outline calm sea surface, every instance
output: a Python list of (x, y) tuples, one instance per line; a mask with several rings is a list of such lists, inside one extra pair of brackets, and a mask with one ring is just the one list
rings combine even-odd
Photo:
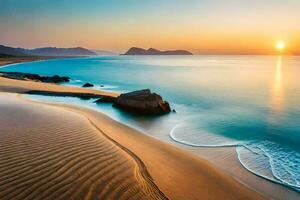
[[(54, 101), (84, 104), (107, 114), (115, 119), (132, 126), (156, 138), (170, 137), (177, 142), (197, 148), (199, 146), (235, 146), (239, 160), (244, 167), (258, 175), (300, 191), (300, 57), (252, 56), (144, 56), (138, 57), (114, 56), (112, 57), (96, 57), (45, 61), (13, 65), (0, 69), (6, 71), (28, 72), (49, 75), (66, 75), (72, 78), (71, 85), (80, 86), (85, 82), (94, 83), (96, 89), (122, 92), (140, 89), (149, 88), (163, 96), (177, 112), (159, 117), (141, 117), (125, 113), (112, 108), (110, 104), (96, 105), (91, 101), (85, 101), (74, 98), (45, 98)], [(45, 97), (34, 97), (44, 99)]]

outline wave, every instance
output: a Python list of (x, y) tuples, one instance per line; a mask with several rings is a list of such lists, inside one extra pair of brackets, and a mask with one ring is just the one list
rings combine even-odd
[[(257, 175), (280, 184), (282, 184), (292, 188), (300, 192), (300, 177), (299, 170), (300, 154), (296, 152), (286, 148), (281, 147), (277, 144), (273, 142), (267, 141), (252, 141), (238, 146), (236, 149), (240, 163), (248, 170)], [(267, 173), (269, 169), (270, 173)]]
[[(183, 139), (179, 139), (179, 138), (175, 136), (175, 130), (179, 128), (180, 126), (181, 128), (183, 127), (182, 124), (180, 124), (174, 126), (169, 133), (170, 138), (176, 142), (186, 145), (196, 147), (234, 147), (239, 144), (238, 143), (238, 142), (231, 141), (226, 143), (227, 142), (217, 144), (216, 141), (211, 138), (209, 140), (214, 144), (207, 144), (208, 140), (208, 137), (212, 137), (211, 133), (204, 133), (204, 131), (201, 135), (201, 140), (207, 142), (206, 143), (205, 145), (204, 143), (202, 144), (198, 143), (189, 141)], [(203, 135), (206, 139), (203, 140)], [(189, 139), (193, 140), (192, 138)]]
[[(169, 133), (170, 138), (176, 142), (186, 145), (196, 147), (235, 147), (236, 149), (238, 159), (242, 166), (253, 174), (271, 181), (288, 187), (300, 192), (300, 174), (299, 170), (300, 158), (300, 154), (288, 148), (283, 147), (273, 142), (265, 140), (241, 141), (237, 141), (207, 132), (199, 130), (198, 129), (196, 134), (189, 131), (182, 123), (174, 126)], [(179, 134), (174, 131), (181, 132)]]
[(71, 83), (82, 83), (82, 80), (74, 79), (75, 80), (71, 79), (70, 82)]

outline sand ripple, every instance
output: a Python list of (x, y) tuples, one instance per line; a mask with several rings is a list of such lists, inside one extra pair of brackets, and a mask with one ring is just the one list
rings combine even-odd
[(147, 171), (142, 161), (131, 152), (110, 139), (93, 125), (88, 119), (78, 114), (65, 110), (44, 105), (30, 103), (19, 100), (15, 95), (9, 94), (0, 94), (0, 101), (0, 199), (94, 199), (167, 199), (164, 195), (154, 183), (151, 177)]

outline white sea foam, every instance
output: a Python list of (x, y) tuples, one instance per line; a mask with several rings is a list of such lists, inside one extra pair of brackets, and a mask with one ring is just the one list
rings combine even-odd
[(72, 80), (71, 78), (71, 84), (72, 82), (77, 83), (82, 83), (82, 80), (77, 80), (79, 79)]
[[(236, 148), (239, 160), (244, 167), (255, 174), (278, 183), (288, 186), (300, 191), (300, 176), (299, 171), (300, 155), (299, 153), (286, 148), (280, 146), (273, 142), (267, 141), (251, 141), (253, 142), (248, 142), (241, 145)], [(266, 172), (269, 170), (271, 173)]]
[[(172, 140), (176, 141), (176, 142), (191, 146), (198, 147), (230, 147), (238, 145), (240, 143), (237, 141), (231, 140), (221, 136), (217, 136), (211, 133), (204, 131), (204, 130), (199, 133), (198, 131), (198, 135), (193, 134), (189, 134), (189, 133), (193, 133), (187, 129), (189, 128), (183, 124), (179, 124), (174, 126), (171, 130), (169, 134)], [(185, 134), (185, 140), (184, 138), (180, 138), (175, 134), (175, 130), (181, 128), (180, 132)]]
[(237, 141), (215, 134), (197, 130), (197, 134), (193, 133), (191, 134), (187, 127), (183, 124), (178, 124), (172, 128), (169, 134), (172, 140), (185, 145), (196, 147), (236, 147), (237, 156), (241, 164), (249, 171), (259, 176), (269, 180), (292, 188), (300, 192), (300, 175), (299, 170), (300, 158), (300, 154), (288, 148), (285, 148), (273, 142), (264, 140), (265, 141), (251, 141), (243, 142)]

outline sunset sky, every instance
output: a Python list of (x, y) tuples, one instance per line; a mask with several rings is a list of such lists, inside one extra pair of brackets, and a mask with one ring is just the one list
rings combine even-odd
[(0, 0), (0, 44), (17, 47), (33, 48), (47, 46), (68, 47), (81, 46), (91, 49), (102, 49), (123, 52), (132, 46), (147, 48), (152, 47), (162, 49), (186, 49), (195, 53), (218, 54), (267, 54), (276, 52), (275, 46), (278, 41), (284, 41), (286, 45), (286, 53), (300, 53), (300, 0), (150, 0), (91, 0), (87, 1), (65, 0)]

